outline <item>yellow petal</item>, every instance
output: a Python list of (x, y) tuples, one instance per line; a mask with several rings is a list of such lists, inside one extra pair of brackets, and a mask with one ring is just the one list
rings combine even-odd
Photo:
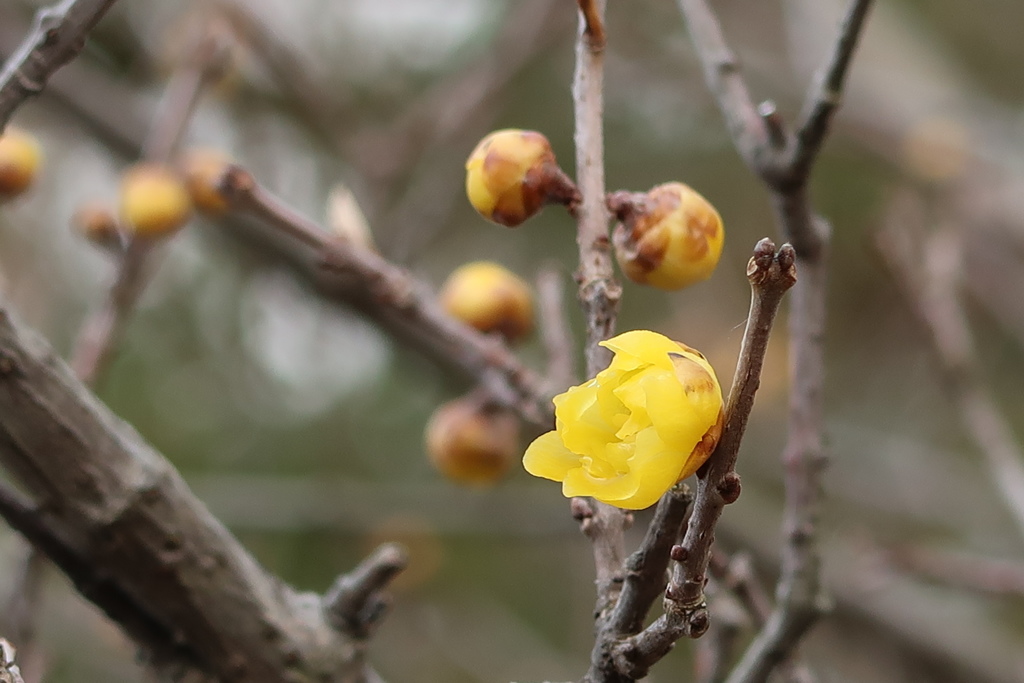
[(680, 353), (679, 345), (667, 337), (658, 333), (646, 330), (634, 330), (618, 335), (600, 344), (616, 353), (616, 360), (621, 356), (627, 359), (653, 365), (668, 370), (672, 370), (672, 364), (668, 357), (668, 353)]
[(589, 496), (606, 503), (617, 505), (617, 501), (628, 498), (634, 495), (639, 485), (639, 480), (633, 473), (629, 472), (615, 477), (601, 478), (592, 476), (582, 468), (568, 471), (563, 483), (563, 493), (566, 497)]
[(523, 464), (526, 471), (535, 476), (549, 479), (555, 481), (562, 481), (570, 470), (580, 467), (580, 460), (578, 456), (567, 449), (556, 431), (552, 431), (544, 434), (533, 441), (527, 449), (523, 458)]
[(638, 478), (636, 490), (629, 496), (611, 504), (628, 509), (642, 509), (653, 505), (673, 485), (679, 480), (681, 471), (689, 454), (668, 449), (657, 433), (656, 429), (650, 428), (638, 434), (634, 457), (630, 462), (630, 471)]
[(592, 456), (602, 452), (605, 444), (614, 439), (615, 431), (602, 414), (602, 410), (598, 402), (598, 383), (593, 380), (583, 385), (571, 388), (566, 392), (555, 397), (554, 402), (559, 434), (566, 447), (575, 453)]

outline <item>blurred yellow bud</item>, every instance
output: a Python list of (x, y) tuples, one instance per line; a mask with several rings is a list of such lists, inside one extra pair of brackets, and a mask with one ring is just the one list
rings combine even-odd
[(173, 171), (161, 165), (149, 163), (140, 163), (127, 170), (122, 176), (120, 210), (126, 228), (140, 235), (155, 236), (166, 234), (181, 228), (190, 217), (192, 206), (186, 186)]
[(505, 129), (490, 133), (477, 145), (466, 162), (466, 191), (471, 204), (484, 218), (508, 227), (515, 227), (537, 213), (545, 203), (558, 203), (572, 205), (580, 200), (579, 193), (574, 183), (557, 165), (550, 143), (544, 135), (538, 132), (515, 129)]
[(433, 466), (446, 477), (458, 483), (474, 485), (494, 484), (503, 477), (520, 452), (520, 426), (517, 418), (505, 409), (485, 406), (473, 398), (463, 397), (440, 406), (428, 422), (425, 433), (427, 451)]
[(0, 137), (0, 199), (11, 198), (24, 192), (33, 182), (38, 172), (42, 156), (39, 145), (34, 136), (22, 130), (8, 126)]
[(639, 193), (617, 192), (610, 194), (607, 201), (609, 209), (621, 222), (615, 229), (613, 236), (617, 259), (625, 275), (635, 282), (670, 291), (681, 289), (708, 278), (718, 263), (724, 241), (724, 228), (718, 212), (705, 198), (683, 183), (671, 182), (657, 186), (645, 194)]
[(639, 330), (623, 333), (601, 344), (615, 353), (611, 365), (593, 379), (554, 398), (556, 429), (537, 438), (527, 449), (523, 459), (525, 469), (532, 475), (561, 482), (565, 497), (588, 496), (623, 509), (642, 509), (654, 504), (672, 485), (696, 472), (713, 451), (721, 434), (723, 401), (715, 371), (698, 351), (652, 331)]
[(232, 162), (225, 154), (213, 149), (194, 149), (186, 153), (182, 165), (185, 184), (193, 204), (198, 210), (213, 216), (220, 216), (228, 210), (229, 204), (219, 187), (222, 176)]
[(478, 261), (459, 266), (448, 278), (442, 288), (440, 296), (441, 306), (452, 316), (483, 332), (499, 332), (511, 342), (520, 339), (531, 333), (533, 326), (533, 299), (529, 285), (516, 275), (500, 265), (489, 261)]

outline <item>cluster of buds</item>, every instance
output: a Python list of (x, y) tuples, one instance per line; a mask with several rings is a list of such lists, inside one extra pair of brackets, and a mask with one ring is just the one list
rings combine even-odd
[(40, 147), (34, 136), (22, 130), (9, 126), (0, 137), (0, 199), (9, 199), (19, 195), (29, 188), (37, 176), (42, 157)]

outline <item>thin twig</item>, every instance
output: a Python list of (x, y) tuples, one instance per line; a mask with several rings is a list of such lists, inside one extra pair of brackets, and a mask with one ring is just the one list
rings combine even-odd
[[(603, 124), (603, 83), (604, 67), (603, 50), (591, 40), (591, 32), (602, 26), (606, 0), (593, 0), (580, 3), (573, 88), (577, 182), (582, 198), (576, 209), (579, 264), (577, 275), (580, 299), (586, 319), (585, 364), (587, 377), (593, 377), (609, 364), (610, 352), (598, 344), (613, 334), (621, 289), (614, 276), (609, 237), (609, 213), (605, 204)], [(617, 600), (622, 583), (625, 557), (624, 530), (631, 522), (631, 516), (619, 509), (597, 501), (576, 504), (589, 510), (582, 528), (592, 542), (596, 571), (597, 598), (595, 611), (599, 629)], [(602, 667), (601, 661), (591, 660), (591, 671)], [(600, 648), (594, 647), (595, 659)]]
[(642, 678), (651, 666), (665, 655), (680, 637), (697, 637), (706, 631), (709, 623), (704, 592), (705, 581), (715, 529), (725, 505), (734, 502), (740, 494), (740, 480), (734, 469), (740, 445), (754, 400), (773, 322), (784, 294), (796, 281), (793, 248), (786, 244), (776, 253), (774, 244), (766, 237), (758, 243), (746, 270), (752, 291), (751, 305), (736, 370), (725, 411), (725, 421), (719, 444), (700, 473), (694, 508), (682, 543), (671, 550), (675, 562), (665, 601), (665, 614), (642, 632), (621, 642), (614, 653), (615, 665), (619, 671), (633, 679)]
[(540, 425), (547, 425), (552, 419), (550, 403), (541, 391), (539, 378), (521, 363), (500, 340), (484, 335), (447, 315), (412, 274), (390, 263), (374, 252), (353, 246), (294, 210), (261, 186), (249, 172), (239, 167), (230, 167), (222, 179), (221, 188), (236, 212), (259, 219), (273, 228), (311, 248), (322, 265), (320, 272), (321, 279), (346, 292), (350, 301), (400, 335), (415, 338), (419, 346), (457, 364), (465, 373), (478, 379), (496, 401), (517, 410), (526, 419)]
[(1013, 429), (985, 384), (967, 317), (960, 302), (960, 285), (958, 274), (961, 256), (961, 247), (951, 233), (939, 233), (924, 244), (915, 244), (912, 232), (922, 232), (922, 227), (895, 223), (906, 215), (891, 215), (889, 223), (877, 236), (879, 250), (915, 313), (928, 329), (946, 381), (957, 404), (957, 412), (968, 435), (985, 458), (989, 473), (1020, 532), (1024, 537), (1024, 452), (1015, 437)]
[[(152, 252), (162, 241), (140, 236), (132, 236), (122, 256), (116, 277), (105, 304), (84, 322), (75, 343), (70, 362), (76, 373), (87, 385), (94, 386), (114, 355), (124, 334), (130, 317), (147, 283)], [(142, 156), (148, 161), (163, 165), (172, 161), (206, 85), (221, 67), (227, 52), (222, 33), (203, 32), (196, 49), (173, 75), (165, 90), (158, 114), (143, 145)]]
[(986, 593), (1001, 597), (1024, 597), (1024, 565), (1020, 562), (950, 552), (916, 546), (900, 546), (882, 550), (883, 556), (893, 568), (948, 586), (968, 591)]
[(603, 50), (606, 40), (603, 17), (604, 7), (599, 5), (599, 0), (577, 0), (579, 8), (585, 26), (584, 34), (588, 42), (588, 48), (592, 51), (597, 52)]
[(64, 0), (58, 4), (38, 11), (31, 30), (15, 53), (8, 59), (0, 73), (0, 133), (4, 129), (16, 109), (29, 98), (41, 92), (50, 76), (62, 66), (72, 60), (83, 48), (88, 34), (99, 20), (116, 0)]
[(837, 39), (828, 61), (819, 74), (807, 97), (795, 138), (796, 142), (789, 165), (795, 177), (806, 177), (827, 135), (833, 115), (841, 103), (844, 82), (856, 47), (873, 0), (852, 0), (845, 16)]
[(355, 638), (367, 639), (389, 605), (382, 593), (392, 581), (408, 564), (407, 552), (397, 544), (389, 543), (379, 547), (352, 571), (339, 577), (323, 597), (324, 609), (335, 628)]
[(773, 106), (755, 107), (733, 53), (729, 50), (716, 17), (705, 0), (678, 0), (693, 40), (709, 86), (717, 100), (737, 149), (752, 171), (759, 176), (771, 192), (776, 219), (784, 236), (794, 247), (801, 280), (793, 290), (790, 321), (790, 394), (787, 442), (782, 456), (785, 474), (784, 542), (776, 608), (729, 678), (729, 683), (761, 683), (829, 606), (824, 594), (817, 537), (817, 522), (823, 496), (821, 482), (826, 462), (823, 433), (824, 350), (823, 345), (826, 311), (827, 252), (830, 229), (826, 221), (814, 213), (807, 190), (811, 168), (825, 138), (834, 111), (838, 104), (854, 48), (872, 0), (852, 0), (846, 19), (818, 82), (810, 92), (799, 135), (788, 131)]
[(576, 382), (573, 339), (565, 309), (565, 289), (563, 281), (563, 272), (554, 264), (542, 268), (536, 279), (537, 296), (539, 304), (540, 331), (548, 362), (544, 378), (551, 394), (560, 392)]

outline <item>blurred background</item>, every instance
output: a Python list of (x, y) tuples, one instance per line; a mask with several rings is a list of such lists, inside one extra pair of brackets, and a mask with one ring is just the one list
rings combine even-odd
[[(917, 232), (952, 231), (959, 237), (963, 291), (986, 380), (1010, 423), (1024, 429), (1024, 301), (1024, 86), (1023, 4), (1017, 0), (889, 0), (873, 9), (842, 108), (813, 178), (813, 200), (834, 232), (827, 351), (828, 499), (822, 522), (827, 576), (836, 609), (800, 650), (821, 681), (1024, 682), (1024, 543), (975, 444), (966, 438), (923, 329), (876, 253), (873, 236), (893, 215), (917, 217)], [(314, 288), (307, 257), (253, 231), (197, 219), (167, 247), (98, 395), (176, 465), (194, 490), (266, 566), (297, 587), (320, 592), (383, 539), (407, 542), (413, 563), (397, 584), (395, 606), (373, 643), (372, 661), (387, 681), (454, 682), (576, 680), (585, 672), (592, 642), (592, 555), (555, 483), (532, 479), (517, 467), (494, 489), (465, 489), (435, 473), (423, 451), (423, 426), (436, 406), (469, 390), (465, 381)], [(231, 36), (231, 67), (199, 103), (185, 145), (219, 148), (239, 160), (278, 195), (317, 221), (326, 221), (329, 194), (340, 182), (351, 190), (365, 213), (380, 251), (436, 287), (464, 261), (494, 258), (531, 281), (542, 264), (556, 264), (570, 288), (576, 250), (571, 218), (553, 207), (514, 231), (484, 222), (463, 197), (463, 162), (481, 136), (498, 127), (536, 128), (548, 136), (563, 167), (573, 175), (571, 77), (576, 16), (569, 0), (200, 0), (189, 3), (122, 0), (99, 25), (84, 53), (16, 116), (14, 124), (39, 136), (46, 168), (32, 192), (0, 207), (0, 288), (21, 315), (66, 355), (85, 316), (104, 301), (115, 261), (68, 228), (71, 215), (83, 201), (115, 201), (120, 171), (136, 158), (169, 77), (187, 56), (196, 27), (223, 25)], [(626, 283), (618, 329), (652, 328), (701, 349), (729, 384), (749, 301), (744, 266), (757, 239), (776, 235), (764, 190), (737, 157), (700, 74), (679, 10), (668, 0), (609, 0), (606, 64), (607, 187), (640, 191), (669, 180), (688, 182), (718, 207), (727, 229), (723, 259), (711, 280), (673, 295)], [(771, 97), (791, 122), (834, 35), (844, 4), (836, 0), (724, 1), (714, 3), (758, 100)], [(776, 331), (740, 462), (744, 496), (726, 510), (719, 537), (723, 549), (750, 552), (761, 580), (771, 587), (777, 563), (786, 397), (785, 325)], [(52, 570), (42, 606), (39, 660), (47, 681), (142, 681), (131, 645)], [(23, 35), (39, 2), (7, 0), (0, 5), (0, 52), (8, 55)], [(6, 527), (0, 530), (0, 592), (8, 595), (25, 547)], [(651, 674), (650, 681), (691, 681), (693, 645), (685, 642)], [(544, 349), (532, 338), (519, 349), (527, 363), (543, 368)], [(579, 340), (582, 320), (569, 292), (568, 316)], [(638, 538), (650, 513), (640, 513), (634, 531)]]

